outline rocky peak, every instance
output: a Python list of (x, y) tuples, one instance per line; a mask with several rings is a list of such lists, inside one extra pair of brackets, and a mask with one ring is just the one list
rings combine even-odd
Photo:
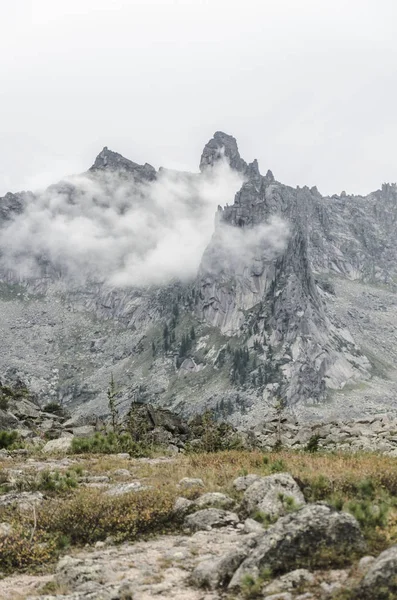
[(120, 154), (109, 150), (106, 145), (96, 158), (94, 163), (89, 170), (92, 172), (103, 170), (118, 171), (126, 171), (132, 174), (139, 180), (153, 181), (156, 177), (156, 171), (153, 166), (147, 163), (140, 165), (124, 157)]
[[(205, 145), (200, 162), (200, 171), (203, 171), (207, 168), (213, 166), (216, 162), (224, 157), (227, 158), (231, 167), (241, 173), (246, 174), (248, 167), (247, 163), (241, 158), (238, 148), (236, 140), (234, 137), (223, 132), (217, 131), (209, 142)], [(256, 164), (257, 169), (257, 161)]]
[(2, 198), (0, 198), (0, 221), (10, 219), (13, 215), (18, 214), (22, 212), (24, 207), (24, 201), (23, 194), (14, 194), (9, 192)]

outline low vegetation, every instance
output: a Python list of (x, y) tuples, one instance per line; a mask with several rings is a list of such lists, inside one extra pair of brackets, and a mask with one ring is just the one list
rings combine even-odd
[[(15, 570), (43, 570), (66, 548), (103, 541), (110, 537), (116, 542), (135, 539), (139, 536), (169, 532), (180, 527), (180, 522), (173, 511), (174, 500), (181, 492), (176, 484), (184, 477), (200, 477), (205, 483), (205, 488), (189, 490), (183, 494), (191, 498), (206, 491), (222, 491), (238, 500), (241, 495), (232, 488), (232, 481), (238, 476), (253, 473), (267, 475), (281, 471), (289, 472), (298, 482), (308, 502), (325, 501), (340, 510), (347, 510), (357, 518), (368, 543), (368, 553), (376, 554), (397, 541), (397, 461), (393, 458), (374, 454), (356, 455), (282, 451), (265, 454), (259, 451), (233, 450), (213, 452), (198, 452), (182, 455), (169, 462), (132, 461), (115, 456), (114, 451), (126, 450), (117, 434), (104, 440), (100, 437), (77, 440), (74, 452), (81, 452), (81, 456), (74, 456), (75, 464), (60, 472), (44, 471), (36, 481), (36, 489), (44, 493), (45, 499), (41, 505), (31, 510), (19, 510), (14, 506), (0, 508), (0, 522), (10, 523), (13, 529), (12, 534), (0, 539), (0, 551), (3, 572)], [(107, 475), (111, 483), (118, 483), (117, 470), (133, 468), (133, 477), (144, 482), (150, 489), (109, 497), (101, 490), (80, 486), (81, 474)], [(321, 555), (321, 567), (337, 567), (341, 564), (337, 556)], [(255, 597), (257, 582), (246, 582), (245, 597)], [(287, 496), (284, 500), (288, 511), (297, 510)], [(255, 517), (267, 526), (271, 524), (264, 514)], [(9, 461), (2, 466), (11, 467)]]
[(135, 441), (130, 434), (126, 433), (120, 434), (112, 431), (107, 433), (96, 433), (90, 437), (74, 438), (72, 442), (72, 452), (76, 454), (107, 454), (128, 453), (134, 457), (148, 457), (154, 449), (145, 444)]

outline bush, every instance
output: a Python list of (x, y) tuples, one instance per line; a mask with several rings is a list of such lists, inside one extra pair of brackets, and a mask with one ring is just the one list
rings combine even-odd
[(62, 474), (58, 471), (53, 472), (47, 471), (42, 472), (38, 481), (36, 489), (41, 491), (62, 493), (70, 490), (76, 488), (78, 484), (75, 473), (69, 470)]
[(23, 445), (20, 440), (19, 435), (17, 431), (8, 431), (2, 430), (0, 433), (0, 449), (14, 449)]
[(40, 567), (46, 563), (55, 560), (57, 553), (57, 539), (50, 535), (44, 535), (40, 532), (34, 532), (33, 527), (29, 529), (20, 526), (15, 528), (10, 535), (0, 538), (0, 546), (1, 566), (3, 573), (9, 573), (17, 569), (25, 569), (29, 567)]
[(9, 401), (7, 397), (2, 395), (0, 395), (0, 409), (5, 411), (8, 410), (9, 406)]
[(319, 449), (319, 442), (321, 438), (319, 434), (314, 434), (316, 435), (311, 436), (305, 448), (305, 451), (312, 453), (317, 452)]
[(63, 415), (64, 411), (62, 407), (59, 403), (55, 402), (51, 402), (49, 403), (43, 407), (43, 410), (48, 413), (59, 414)]
[(173, 510), (177, 493), (172, 490), (163, 489), (159, 490), (147, 490), (139, 492), (133, 492), (116, 497), (107, 496), (99, 491), (91, 489), (79, 490), (68, 496), (59, 496), (46, 499), (36, 510), (36, 523), (34, 514), (30, 511), (16, 513), (12, 508), (0, 510), (0, 521), (5, 520), (13, 526), (14, 530), (10, 536), (0, 539), (0, 551), (2, 571), (7, 572), (17, 569), (40, 567), (56, 559), (62, 549), (70, 545), (83, 546), (104, 540), (111, 535), (116, 543), (128, 540), (133, 540), (144, 535), (170, 532), (180, 523)]
[(199, 443), (186, 449), (191, 452), (216, 452), (228, 450), (240, 450), (243, 446), (243, 441), (241, 437), (230, 424), (223, 422), (218, 423), (215, 419), (214, 415), (210, 410), (201, 415), (197, 415), (190, 423), (192, 437), (199, 439)]
[(90, 453), (115, 454), (124, 452), (129, 453), (135, 457), (145, 457), (150, 456), (150, 449), (141, 443), (135, 442), (129, 434), (118, 434), (114, 432), (110, 432), (105, 434), (97, 433), (90, 437), (84, 438), (74, 438), (72, 441), (72, 452), (76, 454)]

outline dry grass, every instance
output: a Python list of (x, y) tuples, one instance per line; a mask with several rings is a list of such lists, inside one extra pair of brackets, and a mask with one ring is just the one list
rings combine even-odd
[[(397, 459), (374, 454), (350, 455), (346, 454), (300, 453), (288, 451), (269, 453), (236, 450), (209, 454), (196, 454), (179, 456), (169, 462), (164, 461), (155, 463), (148, 461), (121, 459), (115, 456), (84, 455), (77, 460), (81, 469), (93, 475), (107, 475), (114, 479), (112, 472), (121, 468), (130, 470), (131, 478), (143, 480), (154, 488), (145, 492), (127, 494), (120, 497), (110, 497), (97, 490), (80, 488), (71, 490), (65, 495), (48, 497), (37, 513), (37, 527), (32, 538), (32, 515), (13, 510), (0, 510), (0, 521), (12, 522), (15, 528), (15, 535), (0, 544), (0, 549), (7, 560), (6, 571), (30, 569), (54, 560), (65, 547), (82, 545), (111, 537), (118, 541), (132, 539), (142, 535), (165, 533), (180, 526), (171, 508), (178, 495), (193, 497), (207, 491), (222, 491), (238, 497), (231, 483), (236, 477), (250, 473), (266, 475), (280, 471), (289, 472), (298, 480), (308, 500), (337, 502), (345, 509), (356, 501), (355, 510), (382, 503), (387, 506), (387, 523), (362, 522), (372, 550), (377, 551), (397, 541), (397, 515), (395, 497), (397, 493)], [(182, 490), (176, 485), (184, 477), (202, 478), (206, 488)], [(6, 468), (17, 468), (17, 459), (5, 463)]]

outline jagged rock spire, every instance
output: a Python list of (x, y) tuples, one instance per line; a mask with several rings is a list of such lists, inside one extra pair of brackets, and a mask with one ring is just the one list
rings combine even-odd
[(106, 145), (100, 153), (99, 153), (89, 171), (93, 172), (102, 170), (119, 171), (126, 171), (132, 173), (137, 179), (151, 181), (156, 178), (156, 170), (150, 164), (146, 163), (144, 165), (140, 165), (124, 157), (120, 154), (109, 150)]

